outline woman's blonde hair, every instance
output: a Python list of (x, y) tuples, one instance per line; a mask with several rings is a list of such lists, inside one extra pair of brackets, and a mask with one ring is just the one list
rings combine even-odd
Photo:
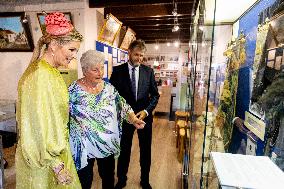
[(70, 42), (71, 41), (76, 41), (80, 42), (83, 41), (83, 37), (78, 31), (74, 29), (74, 30), (66, 35), (60, 36), (56, 36), (48, 34), (43, 35), (38, 41), (37, 44), (34, 49), (32, 57), (30, 63), (31, 63), (37, 60), (39, 57), (41, 53), (43, 46), (46, 45), (46, 49), (48, 47), (49, 43), (53, 40), (54, 40), (60, 45), (64, 45)]

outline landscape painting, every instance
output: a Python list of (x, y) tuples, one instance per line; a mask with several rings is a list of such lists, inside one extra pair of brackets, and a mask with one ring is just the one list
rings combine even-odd
[(22, 12), (17, 12), (13, 13), (0, 13), (0, 51), (32, 51), (34, 46), (29, 28), (28, 22), (23, 23), (22, 21), (24, 17), (24, 13)]

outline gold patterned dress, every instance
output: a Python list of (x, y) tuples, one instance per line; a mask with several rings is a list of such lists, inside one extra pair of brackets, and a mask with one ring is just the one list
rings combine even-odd
[[(18, 97), (17, 118), (19, 130), (19, 139), (16, 154), (16, 189), (23, 189), (80, 189), (81, 187), (76, 171), (70, 150), (67, 125), (68, 121), (68, 93), (67, 88), (58, 70), (50, 65), (44, 60), (40, 60), (29, 65), (19, 82), (18, 89)], [(67, 185), (61, 185), (57, 184), (52, 168), (61, 162), (64, 162), (65, 167), (71, 173), (73, 180), (71, 184)]]

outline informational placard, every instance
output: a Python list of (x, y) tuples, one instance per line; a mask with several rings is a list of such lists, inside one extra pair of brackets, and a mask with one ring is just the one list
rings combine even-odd
[(264, 141), (265, 131), (265, 122), (260, 119), (252, 114), (248, 112), (245, 112), (245, 120), (244, 125), (258, 137), (263, 141)]
[(221, 186), (226, 187), (245, 188), (254, 189), (283, 188), (284, 180), (284, 172), (280, 169), (266, 156), (255, 156), (236, 154), (225, 153), (215, 152), (211, 152), (211, 155), (216, 172)]

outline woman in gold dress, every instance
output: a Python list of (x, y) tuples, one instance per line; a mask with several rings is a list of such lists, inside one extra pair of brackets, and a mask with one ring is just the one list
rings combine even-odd
[[(18, 88), (18, 99), (17, 118), (19, 129), (19, 138), (16, 153), (16, 189), (80, 189), (81, 187), (72, 157), (69, 144), (69, 136), (67, 124), (69, 119), (68, 98), (68, 91), (63, 79), (58, 69), (59, 66), (66, 66), (76, 55), (83, 37), (74, 28), (71, 24), (64, 16), (64, 14), (56, 12), (47, 15), (45, 19), (46, 29), (46, 33), (39, 41), (35, 50), (30, 64), (19, 81)], [(47, 47), (40, 58), (39, 55), (44, 44)]]

